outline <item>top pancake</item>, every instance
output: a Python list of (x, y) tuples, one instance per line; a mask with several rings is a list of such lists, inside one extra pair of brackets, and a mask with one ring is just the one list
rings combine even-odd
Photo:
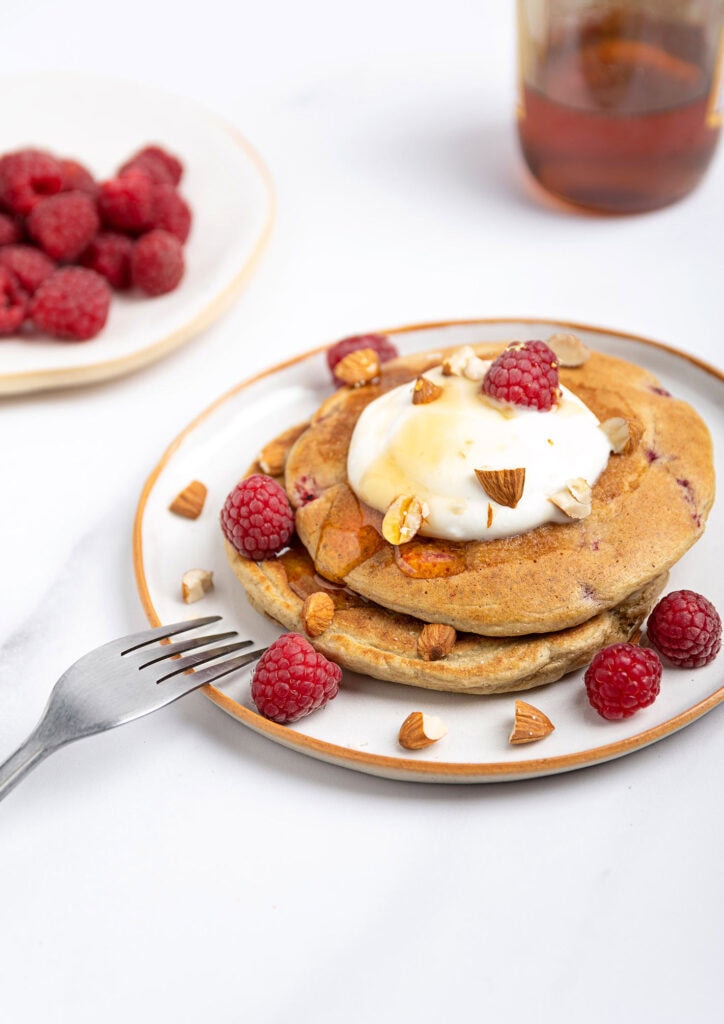
[[(613, 456), (593, 489), (592, 514), (582, 520), (542, 526), (522, 535), (496, 540), (452, 543), (419, 536), (396, 549), (380, 536), (381, 514), (361, 504), (347, 484), (346, 462), (351, 434), (363, 408), (382, 393), (412, 379), (441, 360), (451, 349), (402, 357), (384, 365), (379, 383), (355, 389), (342, 388), (323, 404), (290, 451), (285, 466), (285, 486), (296, 511), (296, 530), (320, 574), (389, 609), (482, 635), (503, 636), (548, 632), (574, 626), (613, 606), (673, 565), (700, 536), (715, 495), (711, 440), (705, 424), (691, 406), (668, 395), (650, 373), (630, 363), (597, 352), (581, 367), (560, 370), (560, 381), (583, 400), (602, 422), (611, 417), (626, 418), (639, 440), (630, 453)], [(493, 358), (505, 344), (473, 346), (482, 358)]]

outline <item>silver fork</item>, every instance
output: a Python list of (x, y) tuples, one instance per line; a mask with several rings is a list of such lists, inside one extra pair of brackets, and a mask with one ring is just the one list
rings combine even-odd
[[(144, 631), (112, 641), (84, 655), (63, 674), (54, 686), (40, 721), (28, 738), (0, 767), (0, 800), (4, 797), (26, 774), (52, 752), (71, 742), (121, 725), (157, 710), (205, 684), (213, 682), (258, 659), (266, 649), (257, 650), (190, 673), (191, 669), (252, 645), (254, 641), (244, 640), (208, 649), (207, 645), (238, 635), (236, 631), (196, 637), (149, 650), (147, 645), (221, 620), (219, 616), (208, 616)], [(184, 654), (171, 664), (168, 659)], [(196, 654), (185, 653), (199, 648)]]

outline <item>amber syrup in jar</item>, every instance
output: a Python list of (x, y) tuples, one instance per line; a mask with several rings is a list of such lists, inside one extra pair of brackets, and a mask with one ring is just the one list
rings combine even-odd
[(551, 193), (579, 205), (603, 211), (623, 213), (654, 209), (676, 201), (690, 191), (704, 174), (718, 142), (720, 116), (713, 110), (713, 91), (717, 87), (714, 57), (702, 26), (681, 21), (667, 21), (641, 10), (637, 17), (616, 18), (615, 13), (590, 18), (556, 36), (555, 27), (537, 71), (535, 85), (523, 80), (518, 127), (523, 153), (531, 172)]

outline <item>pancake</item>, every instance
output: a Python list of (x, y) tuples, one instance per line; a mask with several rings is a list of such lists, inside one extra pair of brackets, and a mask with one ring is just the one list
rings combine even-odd
[[(581, 398), (602, 422), (614, 416), (627, 420), (637, 441), (629, 453), (613, 456), (593, 489), (591, 514), (586, 519), (542, 526), (517, 536), (492, 541), (444, 542), (419, 536), (396, 548), (380, 536), (381, 514), (361, 504), (347, 483), (346, 460), (352, 431), (363, 408), (381, 394), (439, 363), (448, 350), (399, 358), (383, 365), (380, 382), (360, 388), (341, 388), (323, 404), (288, 452), (284, 477), (286, 490), (296, 510), (296, 531), (322, 577), (341, 584), (384, 609), (484, 636), (508, 637), (567, 630), (615, 608), (665, 573), (701, 535), (715, 494), (711, 439), (704, 423), (691, 406), (669, 395), (651, 373), (626, 361), (594, 352), (583, 366), (560, 369), (560, 382)], [(473, 346), (482, 358), (494, 358), (506, 344)]]
[(667, 573), (657, 577), (616, 606), (575, 627), (553, 633), (512, 638), (480, 636), (468, 633), (459, 634), (451, 652), (441, 660), (427, 661), (418, 655), (417, 640), (425, 623), (413, 617), (388, 611), (318, 577), (309, 554), (299, 544), (277, 557), (257, 562), (242, 557), (225, 541), (226, 555), (252, 606), (290, 630), (304, 633), (302, 610), (305, 596), (323, 589), (335, 603), (334, 619), (328, 629), (312, 640), (315, 648), (344, 668), (380, 679), (429, 689), (477, 694), (489, 694), (525, 690), (558, 680), (567, 673), (589, 664), (596, 652), (611, 643), (629, 640), (637, 632), (666, 582)]

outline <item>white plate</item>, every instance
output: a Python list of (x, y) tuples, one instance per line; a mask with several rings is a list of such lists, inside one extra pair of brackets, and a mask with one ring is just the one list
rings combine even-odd
[[(660, 695), (655, 704), (623, 722), (605, 722), (588, 705), (580, 672), (524, 696), (548, 714), (557, 729), (541, 742), (518, 748), (508, 745), (515, 695), (475, 696), (435, 693), (346, 673), (339, 696), (324, 709), (291, 726), (279, 726), (257, 715), (250, 700), (248, 672), (233, 678), (223, 689), (205, 688), (210, 699), (247, 726), (281, 744), (326, 761), (390, 778), (442, 782), (474, 782), (521, 779), (592, 765), (634, 751), (684, 727), (724, 700), (721, 678), (724, 656), (705, 668), (696, 670), (665, 669)], [(204, 412), (170, 446), (146, 484), (139, 503), (134, 536), (134, 560), (140, 595), (151, 623), (157, 625), (200, 615), (219, 614), (243, 635), (268, 644), (280, 630), (249, 607), (242, 589), (225, 560), (217, 514), (227, 494), (263, 445), (283, 427), (302, 421), (331, 391), (321, 349), (241, 383)], [(658, 375), (664, 386), (696, 407), (712, 429), (722, 479), (724, 443), (722, 375), (715, 369), (657, 343), (596, 328), (555, 322), (485, 320), (401, 329), (392, 333), (402, 352), (501, 339), (544, 337), (559, 329), (574, 329), (589, 346), (643, 365)], [(724, 585), (721, 574), (710, 569), (722, 564), (722, 503), (714, 510), (704, 537), (672, 571), (669, 589), (685, 587), (703, 592), (720, 608), (724, 607)], [(412, 709), (439, 714), (449, 727), (448, 737), (426, 750), (403, 756), (397, 742), (398, 727)], [(210, 490), (200, 519), (187, 521), (167, 512), (171, 499), (194, 478), (203, 481)], [(190, 567), (214, 570), (215, 588), (201, 603), (188, 607), (180, 598), (180, 578)]]
[(185, 249), (187, 267), (183, 282), (176, 291), (154, 299), (114, 293), (109, 320), (100, 335), (86, 343), (5, 339), (0, 342), (0, 395), (89, 383), (123, 374), (156, 360), (204, 329), (229, 306), (251, 271), (272, 227), (274, 202), (272, 180), (262, 160), (245, 139), (225, 123), (190, 102), (138, 83), (61, 72), (20, 75), (0, 79), (0, 97), (3, 113), (0, 123), (0, 153), (31, 145), (82, 161), (99, 180), (111, 176), (121, 164), (146, 143), (158, 142), (180, 156), (186, 169), (179, 189), (192, 207), (193, 228)]

